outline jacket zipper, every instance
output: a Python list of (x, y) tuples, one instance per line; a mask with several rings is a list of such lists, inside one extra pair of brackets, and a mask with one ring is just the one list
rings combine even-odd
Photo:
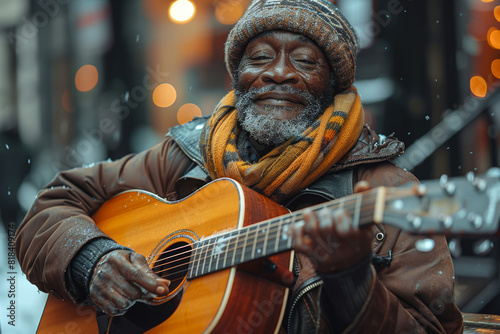
[(320, 280), (315, 282), (308, 285), (298, 293), (291, 305), (288, 317), (287, 328), (287, 332), (288, 334), (292, 333), (291, 330), (291, 324), (293, 311), (296, 305), (302, 296), (313, 289), (319, 286), (323, 285), (323, 282), (324, 281)]

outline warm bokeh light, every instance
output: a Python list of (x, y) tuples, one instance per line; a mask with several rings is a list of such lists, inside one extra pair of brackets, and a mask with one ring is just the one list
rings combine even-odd
[(491, 27), (488, 32), (487, 37), (488, 44), (492, 47), (496, 49), (500, 49), (500, 30), (497, 29), (497, 28)]
[(496, 6), (494, 9), (494, 15), (496, 19), (496, 20), (500, 22), (500, 6)]
[(496, 59), (492, 61), (491, 66), (491, 71), (492, 73), (495, 77), (500, 79), (500, 59)]
[(62, 103), (63, 109), (67, 112), (71, 112), (71, 102), (70, 93), (69, 89), (67, 89), (63, 92), (62, 97)]
[(236, 23), (240, 19), (244, 12), (244, 10), (240, 2), (235, 0), (230, 0), (232, 1), (219, 2), (215, 9), (215, 16), (218, 21), (223, 24), (228, 25), (232, 25)]
[(79, 91), (86, 92), (91, 90), (97, 85), (99, 76), (98, 71), (96, 67), (92, 65), (83, 65), (77, 72), (75, 76), (75, 83), (76, 87)]
[(196, 104), (190, 103), (187, 104), (185, 104), (179, 108), (177, 115), (177, 119), (180, 124), (184, 124), (192, 120), (196, 116), (202, 117), (202, 113), (201, 110)]
[(482, 0), (482, 2), (489, 3), (494, 1), (496, 0)]
[(152, 95), (153, 101), (156, 106), (164, 108), (169, 107), (175, 102), (177, 97), (177, 93), (175, 89), (172, 85), (165, 83), (158, 85), (154, 90)]
[(196, 8), (194, 4), (189, 0), (175, 0), (170, 7), (169, 11), (169, 15), (171, 19), (174, 23), (183, 24), (188, 22), (192, 20), (196, 12)]
[(481, 98), (486, 96), (487, 92), (487, 84), (485, 80), (485, 79), (480, 76), (475, 76), (470, 79), (470, 88), (472, 93), (476, 96)]

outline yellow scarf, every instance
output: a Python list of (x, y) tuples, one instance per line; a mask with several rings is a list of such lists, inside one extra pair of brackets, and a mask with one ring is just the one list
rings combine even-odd
[(340, 160), (355, 143), (361, 133), (364, 120), (364, 115), (359, 96), (355, 88), (351, 88), (335, 96), (333, 104), (325, 110), (317, 122), (307, 129), (299, 139), (291, 139), (277, 147), (253, 164), (241, 159), (237, 149), (237, 139), (240, 129), (237, 119), (237, 111), (234, 106), (235, 98), (233, 91), (227, 94), (216, 107), (212, 115), (203, 130), (200, 142), (201, 153), (206, 167), (212, 179), (223, 177), (229, 177), (257, 191), (278, 202), (282, 202), (302, 189), (308, 186), (329, 170), (334, 164)]

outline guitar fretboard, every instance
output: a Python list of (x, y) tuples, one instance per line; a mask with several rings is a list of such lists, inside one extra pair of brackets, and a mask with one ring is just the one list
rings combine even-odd
[[(198, 241), (193, 246), (192, 258), (188, 272), (188, 279), (194, 278), (267, 256), (273, 255), (291, 249), (294, 243), (288, 232), (292, 224), (303, 222), (304, 209), (293, 213), (212, 237)], [(314, 211), (318, 211), (326, 207), (330, 209), (344, 209), (352, 214), (354, 224), (372, 223), (377, 191), (364, 195), (356, 194), (334, 201), (318, 205), (310, 208)]]

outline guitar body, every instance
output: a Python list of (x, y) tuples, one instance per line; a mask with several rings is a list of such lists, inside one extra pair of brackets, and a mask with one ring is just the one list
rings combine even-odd
[[(139, 302), (123, 316), (113, 318), (99, 327), (96, 320), (94, 308), (79, 306), (49, 296), (37, 333), (215, 333), (271, 333), (279, 331), (288, 294), (286, 284), (264, 278), (259, 272), (252, 273), (237, 266), (187, 280), (185, 271), (175, 273), (167, 301), (160, 301), (158, 306), (149, 306)], [(154, 195), (140, 191), (131, 191), (120, 194), (104, 204), (93, 217), (99, 227), (117, 242), (145, 256), (153, 269), (167, 270), (170, 265), (161, 266), (163, 259), (161, 254), (179, 249), (191, 250), (190, 245), (199, 240), (287, 213), (287, 209), (229, 179), (218, 179), (181, 201), (167, 202)], [(277, 266), (291, 270), (292, 252), (285, 252), (268, 258)], [(187, 258), (183, 254), (191, 254), (184, 251), (179, 253), (178, 259)], [(189, 261), (182, 267), (187, 268)]]

